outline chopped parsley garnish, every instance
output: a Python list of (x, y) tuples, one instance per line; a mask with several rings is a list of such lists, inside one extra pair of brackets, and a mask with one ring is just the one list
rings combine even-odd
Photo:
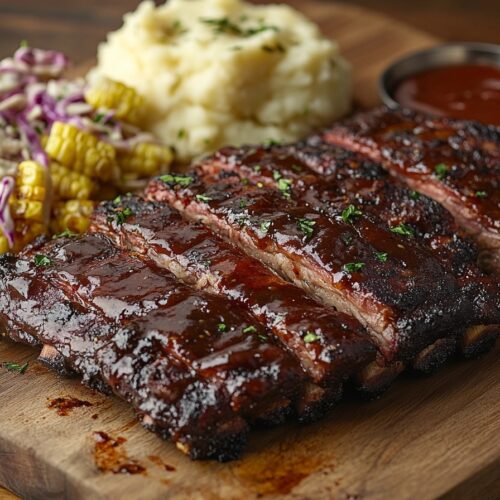
[(65, 229), (64, 231), (54, 235), (53, 238), (53, 239), (57, 239), (67, 237), (73, 237), (77, 236), (77, 233), (75, 233), (69, 229)]
[(103, 113), (96, 113), (92, 119), (93, 122), (95, 123), (99, 123), (104, 120), (105, 114)]
[(242, 178), (241, 180), (241, 184), (246, 185), (244, 186), (249, 185), (250, 182), (248, 178)]
[(13, 372), (17, 372), (21, 374), (24, 374), (27, 370), (29, 366), (29, 362), (22, 364), (17, 363), (13, 362), (5, 362), (1, 365), (8, 371)]
[(262, 46), (262, 50), (269, 53), (275, 53), (277, 52), (282, 53), (286, 52), (286, 51), (285, 47), (281, 44), (280, 43), (276, 43), (274, 46), (268, 45), (264, 45)]
[(341, 216), (345, 223), (351, 223), (354, 217), (362, 215), (362, 211), (357, 208), (353, 205), (349, 205), (345, 210), (344, 209)]
[(414, 235), (414, 231), (411, 226), (410, 226), (406, 224), (402, 223), (397, 226), (393, 227), (390, 228), (390, 231), (396, 234), (403, 235), (401, 236), (413, 237)]
[(300, 173), (302, 171), (302, 167), (298, 165), (295, 164), (291, 166), (292, 170), (297, 173)]
[(278, 181), (278, 188), (282, 194), (285, 198), (290, 199), (291, 197), (291, 190), (292, 180), (288, 179), (280, 178)]
[(308, 331), (304, 337), (303, 336), (303, 341), (306, 343), (311, 343), (317, 341), (319, 338), (319, 336), (313, 332)]
[(447, 165), (443, 163), (438, 163), (435, 167), (434, 171), (435, 175), (439, 180), (443, 180), (446, 176), (448, 172), (449, 169)]
[(261, 223), (259, 227), (260, 231), (261, 231), (266, 234), (269, 230), (271, 225), (271, 221), (265, 221)]
[(248, 205), (247, 201), (242, 199), (242, 200), (239, 201), (239, 205), (240, 209), (244, 209), (248, 207)]
[(247, 334), (250, 333), (256, 333), (257, 331), (256, 327), (251, 325), (249, 326), (248, 326), (243, 329), (243, 333)]
[(280, 142), (274, 139), (270, 138), (271, 139), (267, 139), (264, 143), (265, 146), (268, 147), (276, 146), (280, 146), (281, 144)]
[(205, 202), (206, 203), (212, 200), (212, 198), (204, 194), (197, 194), (196, 196), (196, 200), (201, 202)]
[(348, 263), (343, 266), (344, 271), (351, 273), (361, 271), (365, 265), (365, 263), (361, 262), (357, 262), (355, 263)]
[(120, 195), (116, 197), (113, 201), (113, 205), (118, 206), (120, 206), (122, 202), (122, 198)]
[(253, 168), (254, 171), (258, 173), (259, 172), (263, 169), (262, 168), (260, 165), (255, 165)]
[(22, 39), (20, 43), (20, 47), (25, 48), (29, 46), (28, 41), (26, 39)]
[(193, 181), (194, 183), (194, 178), (186, 175), (167, 174), (160, 177), (160, 180), (172, 186), (178, 185), (184, 187), (188, 187)]
[(241, 227), (246, 226), (250, 224), (250, 220), (248, 216), (244, 215), (243, 216), (239, 216), (235, 222)]
[(262, 24), (256, 27), (244, 28), (233, 22), (227, 17), (222, 17), (220, 18), (200, 18), (201, 22), (212, 27), (215, 34), (227, 34), (235, 36), (239, 36), (245, 38), (250, 37), (265, 31), (280, 31), (276, 26)]
[(388, 259), (388, 253), (382, 252), (376, 252), (376, 256), (378, 260), (385, 263)]
[(419, 192), (415, 191), (412, 191), (410, 194), (410, 198), (415, 201), (420, 199), (421, 196)]
[(53, 264), (53, 261), (47, 256), (41, 254), (37, 254), (34, 258), (34, 262), (36, 266), (43, 267), (49, 266)]
[(133, 211), (128, 207), (127, 207), (122, 210), (116, 212), (115, 215), (115, 221), (118, 225), (122, 225), (126, 220), (129, 217), (133, 215)]
[(260, 334), (259, 333), (258, 337), (262, 342), (266, 342), (268, 341), (268, 337), (266, 335)]
[(276, 170), (274, 170), (273, 173), (273, 178), (275, 181), (279, 181), (282, 177), (282, 176), (281, 172), (280, 172)]
[(218, 332), (222, 333), (226, 331), (227, 331), (227, 327), (225, 323), (219, 323), (217, 328), (218, 330)]
[(475, 196), (478, 198), (483, 198), (481, 199), (487, 198), (488, 195), (486, 191), (476, 191)]
[(303, 232), (306, 237), (309, 238), (313, 235), (314, 227), (316, 223), (316, 221), (314, 221), (307, 219), (302, 218), (297, 221), (297, 226), (300, 231)]
[(178, 133), (177, 134), (178, 139), (185, 139), (187, 134), (185, 129), (179, 129)]

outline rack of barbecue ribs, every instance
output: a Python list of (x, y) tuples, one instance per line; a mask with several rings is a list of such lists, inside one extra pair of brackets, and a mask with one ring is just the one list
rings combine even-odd
[(175, 442), (178, 448), (193, 458), (227, 460), (240, 456), (250, 429), (257, 424), (276, 425), (289, 418), (308, 423), (321, 417), (336, 404), (347, 386), (372, 396), (381, 393), (402, 370), (431, 372), (457, 352), (469, 358), (490, 349), (500, 332), (500, 291), (497, 268), (499, 219), (500, 146), (499, 129), (377, 108), (294, 144), (223, 149), (193, 165), (187, 173), (171, 173), (152, 180), (144, 193), (123, 196), (100, 205), (93, 214), (88, 234), (40, 239), (19, 254), (0, 257), (0, 321), (9, 338), (43, 348), (40, 359), (61, 373), (79, 373), (86, 385), (120, 396), (132, 405), (144, 426)]

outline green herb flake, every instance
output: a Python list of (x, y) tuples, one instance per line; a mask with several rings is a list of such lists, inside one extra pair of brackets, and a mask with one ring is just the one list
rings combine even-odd
[(122, 202), (122, 198), (120, 195), (118, 196), (114, 199), (112, 203), (113, 203), (114, 206), (120, 206)]
[(295, 164), (291, 166), (292, 170), (297, 173), (300, 173), (302, 171), (302, 167), (298, 165)]
[(282, 176), (281, 172), (280, 172), (276, 170), (274, 170), (273, 173), (273, 178), (275, 181), (279, 181), (282, 177)]
[(177, 135), (178, 139), (182, 139), (186, 138), (187, 134), (185, 129), (181, 128), (180, 130), (179, 128)]
[(194, 180), (194, 178), (186, 175), (167, 174), (160, 177), (161, 181), (172, 186), (178, 185), (182, 187), (186, 187), (190, 185)]
[(303, 338), (304, 343), (312, 343), (318, 340), (319, 340), (320, 337), (316, 334), (313, 332), (307, 331), (306, 335)]
[(212, 198), (204, 194), (197, 194), (196, 196), (196, 200), (198, 201), (208, 203), (206, 202), (212, 201)]
[(475, 196), (482, 199), (487, 198), (488, 195), (486, 191), (476, 191)]
[(34, 258), (34, 262), (36, 266), (42, 267), (46, 267), (52, 265), (53, 263), (52, 259), (51, 259), (47, 256), (41, 254), (37, 254)]
[(262, 221), (259, 227), (260, 231), (264, 233), (265, 234), (267, 234), (271, 226), (271, 221)]
[(268, 341), (268, 337), (266, 335), (260, 334), (259, 333), (258, 337), (262, 342), (266, 342)]
[(348, 263), (343, 266), (343, 270), (348, 273), (352, 273), (361, 271), (365, 266), (365, 263), (361, 262), (357, 262), (353, 263)]
[(421, 196), (419, 192), (415, 191), (413, 191), (410, 193), (410, 197), (411, 199), (416, 201), (420, 199)]
[(249, 185), (250, 183), (250, 182), (248, 178), (242, 178), (241, 180), (241, 184), (245, 186)]
[(65, 229), (65, 230), (61, 232), (54, 235), (53, 235), (52, 239), (67, 238), (76, 237), (77, 235), (78, 234), (74, 232), (69, 229)]
[(303, 218), (298, 220), (297, 225), (298, 229), (308, 238), (310, 238), (313, 234), (314, 228), (314, 224), (315, 226), (316, 222), (309, 219), (305, 219)]
[(2, 363), (2, 365), (7, 371), (12, 372), (16, 372), (20, 374), (24, 374), (27, 370), (29, 366), (29, 362), (22, 364), (17, 363), (13, 362), (6, 362)]
[(260, 165), (255, 165), (253, 168), (254, 172), (258, 173), (259, 172), (263, 169), (262, 168)]
[(24, 40), (21, 40), (20, 45), (21, 48), (25, 48), (29, 46), (28, 41), (26, 39), (22, 39)]
[(390, 228), (390, 231), (396, 234), (397, 234), (408, 237), (413, 237), (414, 235), (414, 231), (411, 226), (410, 226), (406, 224), (402, 223), (397, 226), (393, 227)]
[(38, 135), (42, 135), (43, 134), (43, 130), (41, 126), (37, 125), (34, 128), (34, 129)]
[(227, 331), (227, 327), (225, 323), (219, 323), (217, 328), (218, 332), (222, 333)]
[(248, 334), (256, 333), (257, 331), (256, 327), (251, 325), (249, 326), (248, 326), (243, 329), (243, 333)]
[(265, 146), (267, 147), (280, 146), (281, 144), (280, 142), (274, 139), (270, 138), (271, 139), (267, 139), (264, 143)]
[(351, 204), (342, 212), (341, 216), (344, 222), (348, 223), (352, 222), (354, 217), (362, 215), (362, 211), (357, 208), (353, 205)]
[(446, 164), (442, 163), (438, 163), (435, 167), (434, 171), (435, 175), (439, 180), (443, 180), (446, 176), (448, 174), (449, 168)]
[(99, 123), (104, 120), (105, 114), (103, 113), (97, 113), (92, 117), (92, 121), (95, 123)]
[(288, 179), (280, 178), (278, 181), (278, 188), (279, 190), (286, 199), (290, 199), (291, 197), (291, 192), (292, 180)]
[(128, 207), (127, 207), (122, 210), (119, 210), (115, 212), (115, 220), (116, 224), (120, 225), (124, 224), (127, 219), (128, 218), (133, 215), (133, 211)]
[(376, 252), (376, 256), (379, 261), (384, 263), (387, 262), (388, 258), (388, 253), (382, 252)]

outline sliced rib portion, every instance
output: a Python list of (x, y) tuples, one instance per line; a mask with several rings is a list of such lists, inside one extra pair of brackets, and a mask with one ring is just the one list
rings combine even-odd
[[(317, 303), (302, 290), (279, 277), (260, 262), (220, 238), (204, 225), (184, 220), (178, 211), (163, 203), (148, 201), (132, 196), (123, 196), (118, 201), (101, 204), (93, 217), (91, 230), (107, 234), (119, 246), (129, 251), (140, 253), (160, 266), (168, 269), (180, 279), (200, 289), (222, 296), (247, 309), (270, 329), (288, 351), (296, 357), (304, 369), (315, 382), (327, 387), (337, 384), (363, 367), (375, 357), (375, 349), (367, 337), (363, 327), (353, 318)], [(116, 218), (116, 214), (125, 212), (130, 214), (124, 222)]]
[(391, 110), (380, 108), (374, 111), (357, 115), (353, 118), (333, 127), (324, 134), (326, 140), (364, 154), (376, 161), (380, 161), (389, 172), (405, 182), (412, 188), (435, 199), (451, 212), (459, 224), (474, 236), (479, 245), (484, 251), (481, 256), (482, 265), (492, 270), (500, 271), (500, 131), (498, 127), (481, 125), (476, 123), (433, 117), (407, 110)]
[(285, 410), (303, 387), (303, 374), (297, 363), (284, 351), (269, 340), (268, 332), (245, 311), (237, 307), (228, 308), (226, 302), (180, 283), (169, 273), (132, 257), (114, 247), (109, 239), (101, 235), (88, 235), (80, 238), (56, 240), (30, 249), (19, 258), (3, 257), (1, 262), (0, 315), (8, 330), (18, 328), (56, 349), (90, 385), (107, 386), (120, 396), (132, 403), (144, 422), (162, 434), (171, 436), (181, 449), (195, 458), (231, 459), (238, 455), (245, 441), (248, 424), (264, 416)]
[[(440, 337), (444, 333), (466, 322), (473, 313), (473, 305), (461, 293), (456, 279), (445, 271), (439, 263), (429, 252), (405, 238), (382, 229), (366, 215), (360, 215), (355, 225), (326, 215), (293, 201), (289, 183), (281, 183), (281, 191), (250, 183), (235, 183), (233, 178), (226, 182), (207, 176), (202, 179), (194, 174), (186, 181), (168, 179), (152, 181), (147, 190), (149, 198), (168, 202), (193, 219), (198, 219), (217, 230), (294, 282), (344, 312), (352, 314), (368, 328), (372, 338), (388, 361), (414, 357), (418, 351)], [(377, 255), (381, 251), (391, 255), (391, 262), (381, 262)]]
[[(479, 325), (475, 325), (474, 345), (465, 344), (467, 352), (490, 346), (498, 335), (500, 327), (492, 328), (492, 324), (500, 324), (500, 288), (497, 280), (482, 273), (477, 266), (478, 251), (476, 246), (455, 223), (453, 217), (438, 203), (427, 197), (411, 191), (392, 178), (379, 164), (336, 146), (323, 141), (319, 135), (292, 145), (267, 148), (225, 148), (198, 166), (198, 171), (225, 181), (241, 182), (243, 178), (274, 187), (286, 181), (295, 200), (307, 205), (332, 218), (345, 218), (354, 225), (359, 215), (369, 213), (380, 227), (406, 230), (411, 239), (423, 245), (460, 284), (462, 295), (466, 295), (474, 306), (476, 318), (482, 326), (483, 335), (478, 335)], [(419, 369), (425, 368), (427, 358), (431, 367), (452, 351), (453, 341), (440, 342), (426, 348), (416, 361)], [(380, 259), (389, 262), (393, 257), (386, 252), (378, 254)], [(460, 338), (465, 342), (470, 342), (470, 336), (462, 334)], [(461, 327), (450, 333), (456, 337), (461, 332)]]

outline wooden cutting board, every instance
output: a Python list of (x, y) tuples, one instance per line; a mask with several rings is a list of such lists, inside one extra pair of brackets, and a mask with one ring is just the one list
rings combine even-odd
[[(227, 464), (192, 462), (175, 449), (173, 445), (142, 429), (127, 404), (84, 388), (75, 380), (62, 379), (36, 362), (36, 351), (3, 341), (0, 345), (0, 361), (31, 362), (26, 374), (9, 373), (0, 369), (0, 483), (26, 498), (121, 498), (229, 499), (269, 497), (363, 499), (433, 498), (444, 495), (450, 498), (497, 498), (500, 494), (500, 348), (496, 349), (478, 361), (452, 361), (436, 375), (429, 378), (401, 377), (380, 400), (365, 403), (351, 393), (329, 417), (314, 425), (300, 426), (292, 424), (271, 430), (256, 430), (251, 436), (249, 448), (243, 459)], [(319, 23), (326, 34), (337, 39), (354, 68), (356, 101), (365, 107), (378, 103), (376, 85), (378, 74), (389, 62), (403, 53), (434, 44), (436, 40), (382, 16), (357, 8), (325, 2), (308, 2), (299, 3), (313, 20)], [(48, 408), (58, 398), (74, 398), (85, 404), (59, 416), (57, 408)], [(144, 467), (143, 473), (128, 475), (99, 470), (97, 466), (119, 468), (124, 465)], [(107, 445), (96, 441), (96, 432), (104, 432), (113, 440)]]

